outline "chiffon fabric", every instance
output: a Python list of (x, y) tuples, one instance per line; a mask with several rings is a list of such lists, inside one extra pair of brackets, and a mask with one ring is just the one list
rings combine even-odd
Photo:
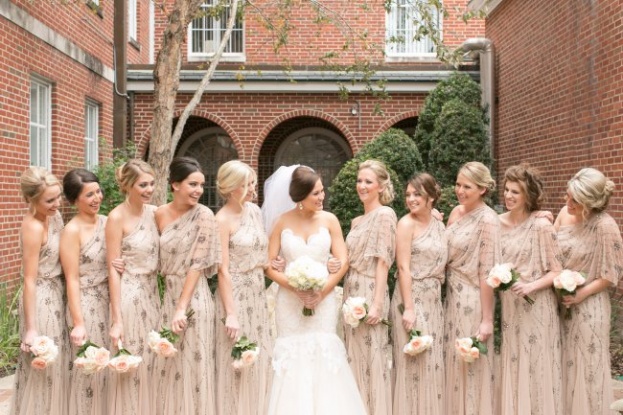
[[(611, 371), (609, 348), (611, 307), (608, 289), (587, 298), (571, 307), (571, 319), (562, 318), (562, 336), (563, 396), (562, 400), (564, 404), (563, 413), (567, 415), (578, 415), (582, 414), (601, 415), (611, 414), (610, 406), (613, 401), (613, 394), (610, 375)], [(607, 280), (614, 286), (618, 283), (623, 267), (622, 241), (619, 229), (614, 219), (608, 213), (603, 212), (592, 215), (582, 223), (569, 226), (563, 226), (558, 230), (559, 245), (562, 252), (562, 264), (564, 268), (584, 273), (586, 277), (586, 285), (599, 278)]]
[(432, 218), (425, 231), (410, 241), (411, 248), (410, 275), (404, 277), (412, 279), (411, 296), (416, 317), (414, 328), (424, 335), (431, 335), (434, 340), (430, 349), (415, 356), (409, 356), (403, 352), (403, 348), (410, 340), (409, 334), (402, 325), (402, 316), (398, 308), (403, 301), (400, 289), (397, 283), (393, 294), (391, 312), (394, 365), (393, 415), (445, 415), (443, 394), (444, 388), (443, 334), (444, 323), (441, 296), (441, 286), (445, 280), (445, 268), (447, 260), (447, 245), (444, 224)]
[[(143, 360), (136, 370), (126, 373), (109, 372), (110, 415), (153, 415), (156, 410), (154, 391), (155, 375), (154, 369), (155, 355), (146, 344), (147, 333), (152, 330), (158, 330), (160, 303), (157, 285), (157, 275), (159, 252), (159, 235), (154, 217), (155, 205), (144, 205), (142, 216), (132, 232), (122, 238), (121, 245), (121, 257), (124, 261), (125, 268), (120, 280), (120, 306), (123, 325), (123, 347), (135, 355), (141, 356)], [(116, 344), (111, 349), (116, 349)]]
[(175, 313), (176, 305), (181, 293), (189, 271), (200, 271), (200, 276), (190, 300), (189, 309), (194, 310), (194, 315), (189, 319), (187, 328), (181, 335), (176, 347), (178, 351), (174, 357), (157, 359), (156, 379), (159, 383), (155, 413), (163, 415), (207, 415), (216, 414), (215, 395), (215, 307), (212, 295), (208, 285), (208, 279), (216, 273), (220, 262), (221, 252), (217, 225), (212, 211), (199, 203), (163, 229), (160, 238), (160, 255), (161, 271), (166, 279), (166, 289), (159, 326), (171, 327), (171, 321)]
[(240, 334), (257, 343), (260, 349), (258, 360), (251, 367), (235, 370), (232, 366), (231, 352), (234, 341), (227, 335), (224, 325), (219, 323), (227, 316), (219, 295), (216, 296), (217, 323), (216, 332), (216, 364), (217, 376), (216, 395), (217, 415), (266, 415), (268, 403), (268, 394), (272, 378), (271, 357), (273, 346), (273, 334), (270, 327), (264, 279), (264, 266), (268, 261), (267, 245), (268, 240), (263, 227), (260, 209), (254, 204), (245, 202), (239, 228), (231, 234), (229, 244), (229, 268), (233, 294), (240, 326)]
[[(274, 372), (268, 412), (269, 415), (364, 415), (366, 411), (347, 360), (344, 345), (336, 334), (338, 318), (338, 307), (335, 290), (328, 294), (316, 308), (313, 316), (302, 315), (303, 304), (296, 294), (287, 289), (279, 288), (275, 302), (276, 323), (278, 332), (273, 355), (273, 366)], [(283, 229), (281, 236), (281, 250), (287, 263), (301, 256), (306, 255), (326, 265), (331, 246), (331, 236), (327, 228), (320, 228), (318, 232), (312, 235), (306, 240), (295, 234), (289, 229)]]
[(499, 220), (496, 213), (486, 205), (470, 211), (446, 229), (448, 244), (448, 261), (446, 270), (447, 288), (444, 306), (445, 321), (444, 330), (444, 354), (446, 381), (444, 398), (446, 414), (461, 415), (491, 415), (495, 413), (494, 394), (493, 335), (486, 342), (489, 352), (472, 363), (466, 363), (455, 353), (455, 343), (457, 338), (476, 336), (482, 318), (481, 309), (480, 284), (495, 264), (500, 262), (499, 227)]
[[(36, 287), (35, 309), (38, 336), (45, 335), (52, 339), (59, 349), (59, 353), (55, 361), (44, 370), (31, 369), (32, 354), (20, 352), (15, 377), (16, 381), (13, 396), (11, 415), (66, 415), (68, 409), (67, 400), (70, 377), (69, 365), (70, 353), (68, 332), (65, 317), (65, 285), (59, 258), (59, 249), (60, 233), (63, 227), (63, 222), (59, 212), (49, 219), (47, 242), (40, 248)], [(19, 302), (19, 334), (22, 339), (26, 330), (23, 324), (25, 320), (22, 298)]]
[[(561, 352), (560, 323), (556, 295), (552, 289), (543, 289), (529, 295), (534, 301), (533, 306), (510, 291), (500, 291), (502, 306), (502, 342), (500, 363), (501, 367), (501, 395), (500, 402), (502, 415), (563, 415)], [(502, 263), (512, 263), (514, 268), (520, 275), (520, 281), (527, 283), (538, 280), (551, 271), (561, 271), (560, 255), (555, 230), (552, 224), (545, 218), (537, 218), (533, 212), (525, 221), (515, 228), (501, 226), (501, 243)]]
[[(378, 261), (383, 260), (390, 268), (395, 259), (395, 234), (397, 218), (394, 211), (390, 207), (382, 206), (360, 217), (350, 230), (346, 239), (348, 250), (350, 267), (344, 281), (344, 299), (351, 297), (365, 297), (368, 305), (372, 306), (375, 290), (375, 275)], [(388, 327), (382, 324), (372, 325), (362, 323), (355, 329), (345, 323), (344, 328), (345, 341), (348, 358), (368, 413), (379, 415), (388, 415), (392, 413), (391, 374), (391, 348), (389, 344), (389, 336)], [(389, 311), (389, 295), (386, 289), (381, 318), (387, 319)]]
[[(106, 217), (99, 215), (96, 229), (90, 240), (80, 247), (79, 273), (80, 295), (80, 303), (87, 339), (101, 347), (109, 348), (109, 295), (105, 237), (105, 231)], [(103, 415), (108, 413), (108, 370), (103, 370), (94, 374), (86, 374), (81, 370), (73, 368), (71, 374), (71, 381), (69, 391), (69, 415)], [(72, 345), (70, 365), (73, 365), (73, 359), (75, 359), (78, 347)], [(67, 323), (71, 328), (74, 324), (68, 309), (67, 314)]]

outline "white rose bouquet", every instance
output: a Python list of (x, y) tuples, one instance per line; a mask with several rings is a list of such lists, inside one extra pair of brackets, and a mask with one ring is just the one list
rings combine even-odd
[(257, 343), (251, 341), (243, 334), (234, 345), (232, 349), (231, 355), (234, 360), (232, 363), (233, 369), (240, 370), (252, 366), (257, 360), (259, 356), (259, 348)]
[[(576, 291), (578, 286), (585, 284), (586, 280), (585, 276), (582, 273), (566, 269), (562, 270), (560, 274), (554, 278), (553, 283), (555, 289), (559, 292), (561, 296), (576, 296)], [(570, 319), (572, 315), (570, 309), (567, 307), (566, 309), (565, 318)]]
[(455, 347), (457, 352), (464, 362), (469, 363), (473, 362), (479, 358), (481, 354), (486, 355), (488, 351), (486, 344), (480, 341), (475, 337), (466, 337), (464, 338), (460, 338), (456, 340)]
[(108, 367), (112, 370), (119, 373), (124, 373), (128, 372), (137, 368), (142, 361), (142, 357), (138, 356), (132, 355), (127, 349), (123, 348), (122, 342), (119, 339), (118, 344), (118, 351), (116, 355), (108, 362)]
[[(511, 287), (519, 280), (519, 273), (514, 269), (512, 264), (508, 263), (496, 264), (491, 270), (486, 279), (486, 283), (495, 290), (504, 291), (508, 290)], [(532, 305), (534, 304), (534, 300), (528, 296), (523, 296), (525, 301)]]
[[(314, 260), (307, 256), (301, 256), (286, 266), (285, 275), (290, 286), (298, 290), (305, 291), (309, 290), (316, 291), (322, 290), (326, 284), (328, 279), (328, 271), (326, 265)], [(304, 307), (302, 313), (306, 316), (310, 316), (314, 314), (314, 310)]]
[(36, 336), (33, 341), (30, 350), (34, 358), (31, 362), (31, 368), (38, 370), (45, 370), (49, 365), (55, 361), (58, 355), (59, 351), (58, 347), (51, 338), (44, 336)]
[[(343, 303), (342, 310), (344, 320), (347, 324), (354, 328), (358, 327), (361, 322), (365, 322), (368, 315), (369, 307), (364, 297), (350, 297)], [(391, 328), (391, 324), (387, 319), (382, 319), (381, 323)]]
[(81, 370), (85, 374), (93, 374), (98, 372), (107, 367), (110, 359), (110, 352), (105, 348), (97, 345), (88, 340), (78, 349), (76, 358), (73, 363), (74, 367)]

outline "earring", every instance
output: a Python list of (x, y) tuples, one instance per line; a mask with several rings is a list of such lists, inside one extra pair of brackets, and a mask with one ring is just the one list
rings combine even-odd
[(298, 204), (298, 208), (299, 210), (303, 210), (303, 206), (302, 203), (299, 202)]

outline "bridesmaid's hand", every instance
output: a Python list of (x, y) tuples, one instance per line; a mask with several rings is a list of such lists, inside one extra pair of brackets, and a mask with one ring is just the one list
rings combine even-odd
[(25, 334), (20, 345), (20, 348), (23, 352), (30, 353), (30, 348), (32, 345), (34, 340), (37, 335), (37, 331), (35, 330), (27, 330)]
[(441, 212), (435, 208), (434, 207), (431, 211), (431, 216), (435, 219), (439, 221), (443, 221), (444, 215), (444, 214), (445, 213)]
[(524, 297), (529, 295), (535, 291), (533, 283), (526, 283), (518, 281), (512, 285), (510, 289), (516, 295), (520, 297)]
[(238, 333), (240, 329), (239, 323), (235, 314), (231, 314), (226, 317), (225, 322), (225, 329), (228, 336), (232, 339), (237, 339), (238, 337)]
[(125, 270), (125, 261), (121, 258), (116, 258), (111, 261), (111, 263), (113, 267), (119, 274), (120, 275), (122, 275)]
[(176, 309), (171, 325), (172, 331), (177, 334), (182, 333), (186, 328), (188, 324), (188, 319), (186, 315), (186, 311), (184, 310)]
[(366, 323), (370, 325), (374, 325), (378, 324), (381, 320), (381, 315), (380, 308), (373, 304), (369, 309), (366, 317), (364, 321)]
[(285, 261), (282, 257), (278, 256), (272, 260), (271, 261), (270, 266), (275, 270), (279, 272), (284, 272), (285, 268)]
[(415, 313), (413, 309), (405, 309), (402, 315), (402, 319), (403, 327), (408, 331), (414, 330), (413, 329), (415, 325)]
[(534, 215), (538, 218), (544, 218), (548, 220), (552, 223), (554, 223), (554, 217), (551, 211), (546, 211), (537, 211)]
[(482, 342), (486, 342), (488, 339), (493, 333), (493, 323), (491, 322), (485, 321), (481, 321), (478, 331), (476, 334), (476, 338)]
[(328, 261), (327, 264), (327, 268), (330, 274), (333, 274), (339, 271), (342, 265), (341, 261), (338, 258), (331, 256)]
[(113, 323), (109, 332), (109, 335), (111, 339), (111, 344), (116, 345), (118, 344), (119, 340), (123, 341), (123, 324), (121, 323)]
[(86, 339), (86, 331), (84, 326), (82, 325), (76, 325), (72, 330), (70, 334), (70, 338), (71, 342), (74, 346), (81, 346), (85, 343)]
[(575, 296), (571, 295), (563, 296), (561, 301), (563, 305), (567, 308), (580, 303), (586, 299), (586, 295), (585, 297), (584, 292), (581, 288), (576, 289), (576, 294)]

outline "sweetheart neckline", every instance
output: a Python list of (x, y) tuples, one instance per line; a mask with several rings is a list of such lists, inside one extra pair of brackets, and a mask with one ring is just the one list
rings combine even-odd
[(300, 235), (295, 233), (292, 229), (288, 228), (284, 228), (282, 231), (282, 236), (284, 232), (288, 232), (293, 236), (300, 239), (301, 240), (307, 245), (308, 245), (310, 240), (312, 237), (320, 235), (322, 232), (322, 230), (325, 230), (328, 234), (329, 232), (328, 228), (324, 226), (320, 226), (316, 232), (312, 233), (306, 238)]

